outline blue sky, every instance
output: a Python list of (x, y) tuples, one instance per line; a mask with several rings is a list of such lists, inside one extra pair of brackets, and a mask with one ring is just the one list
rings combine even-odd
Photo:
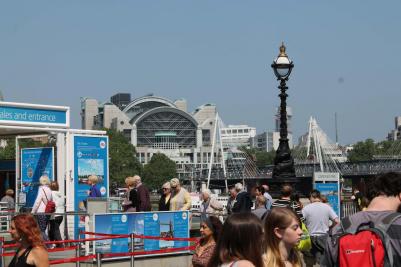
[(27, 102), (71, 106), (72, 127), (80, 128), (80, 97), (88, 96), (104, 101), (117, 92), (130, 92), (135, 98), (151, 93), (173, 99), (186, 98), (190, 111), (205, 103), (215, 103), (225, 124), (247, 124), (257, 127), (258, 132), (274, 129), (274, 112), (279, 103), (277, 84), (270, 66), (281, 42), (286, 41), (288, 55), (294, 60), (295, 67), (289, 82), (289, 104), (293, 110), (293, 131), (296, 137), (306, 131), (309, 117), (313, 114), (331, 139), (335, 139), (334, 126), (334, 112), (338, 114), (339, 142), (345, 144), (370, 138), (381, 141), (394, 126), (394, 117), (401, 114), (400, 102), (401, 98), (401, 15), (401, 2), (397, 1), (249, 1), (188, 1), (163, 0), (157, 1), (4, 1), (0, 3), (0, 88), (7, 101)]

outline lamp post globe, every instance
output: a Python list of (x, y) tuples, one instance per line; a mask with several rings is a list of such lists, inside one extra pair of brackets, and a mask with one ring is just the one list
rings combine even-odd
[(277, 58), (273, 62), (272, 67), (277, 78), (280, 82), (279, 88), (280, 92), (279, 96), (281, 100), (280, 107), (280, 135), (279, 144), (274, 161), (274, 166), (272, 175), (274, 179), (281, 179), (290, 180), (296, 178), (293, 158), (292, 158), (288, 140), (286, 100), (288, 96), (286, 92), (289, 89), (286, 85), (286, 81), (288, 81), (289, 77), (294, 66), (293, 62), (289, 59), (286, 53), (286, 48), (283, 42), (280, 48), (280, 52)]

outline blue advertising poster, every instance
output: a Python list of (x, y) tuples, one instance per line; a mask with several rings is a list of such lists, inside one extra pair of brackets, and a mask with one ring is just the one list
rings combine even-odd
[[(108, 137), (92, 136), (74, 136), (74, 210), (84, 212), (86, 211), (86, 203), (89, 193), (90, 186), (88, 179), (89, 176), (94, 175), (98, 176), (98, 182), (95, 186), (99, 189), (102, 197), (108, 197)], [(85, 216), (75, 217), (75, 238), (77, 238), (80, 230), (85, 230)]]
[(25, 197), (25, 207), (31, 208), (35, 201), (38, 192), (39, 182), (39, 178), (43, 175), (49, 176), (50, 181), (54, 179), (54, 147), (46, 147), (44, 148), (31, 148), (21, 149), (21, 192)]
[[(162, 237), (176, 237), (189, 238), (189, 211), (178, 211), (176, 212), (154, 212), (132, 213), (94, 214), (94, 224), (93, 228), (96, 233), (115, 234), (129, 234), (133, 233), (139, 235)], [(135, 251), (148, 251), (171, 248), (177, 248), (189, 246), (189, 241), (171, 241), (134, 238), (134, 247)], [(131, 249), (130, 239), (123, 238), (117, 239), (95, 241), (95, 247), (96, 252), (105, 253), (120, 253), (129, 252)]]
[(330, 204), (337, 215), (340, 216), (340, 201), (339, 196), (338, 183), (315, 183), (315, 188), (320, 191), (321, 195), (327, 196), (326, 197), (329, 203)]

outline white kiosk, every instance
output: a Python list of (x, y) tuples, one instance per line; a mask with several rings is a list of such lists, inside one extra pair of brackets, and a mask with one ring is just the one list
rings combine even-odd
[[(99, 188), (102, 196), (108, 197), (108, 180), (109, 176), (108, 167), (108, 138), (105, 131), (98, 131), (70, 129), (70, 107), (7, 102), (0, 101), (0, 137), (16, 136), (16, 175), (15, 188), (16, 212), (35, 196), (35, 186), (37, 191), (37, 178), (46, 173), (53, 180), (58, 180), (60, 191), (66, 195), (66, 212), (73, 212), (82, 211), (89, 186), (86, 181), (89, 175), (94, 174), (100, 177)], [(40, 140), (52, 139), (54, 146), (46, 148), (40, 147), (21, 149), (19, 144), (28, 138), (34, 138)], [(73, 223), (68, 221), (69, 230), (74, 229), (75, 235), (81, 221), (76, 218)]]
[(321, 195), (325, 196), (332, 207), (338, 216), (341, 216), (340, 211), (341, 213), (340, 207), (341, 209), (340, 198), (340, 173), (318, 172), (314, 172), (313, 177), (313, 182), (314, 188), (320, 191)]

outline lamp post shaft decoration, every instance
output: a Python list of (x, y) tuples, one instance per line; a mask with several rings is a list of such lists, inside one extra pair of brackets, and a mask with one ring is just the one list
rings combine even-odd
[(286, 92), (288, 89), (286, 82), (289, 78), (289, 76), (294, 65), (292, 61), (288, 59), (285, 47), (283, 43), (280, 48), (280, 53), (276, 60), (271, 65), (274, 70), (276, 76), (280, 83), (281, 84), (277, 87), (281, 90), (279, 96), (281, 101), (280, 106), (280, 135), (279, 144), (274, 161), (273, 178), (281, 179), (296, 178), (295, 172), (294, 163), (289, 146), (288, 140), (287, 119), (287, 105), (286, 100), (288, 96)]

